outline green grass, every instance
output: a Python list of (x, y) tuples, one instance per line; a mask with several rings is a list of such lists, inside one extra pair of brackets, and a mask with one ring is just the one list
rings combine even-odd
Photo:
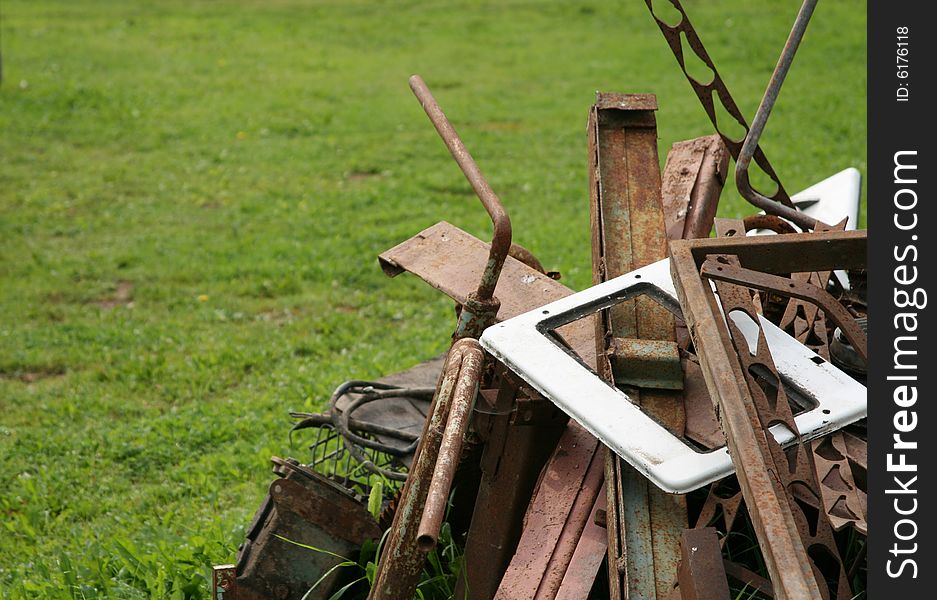
[[(317, 409), (335, 384), (349, 377), (371, 378), (408, 367), (445, 349), (453, 324), (451, 303), (412, 277), (386, 280), (374, 259), (379, 252), (444, 218), (483, 238), (490, 235), (487, 218), (407, 88), (407, 76), (422, 73), (511, 213), (516, 238), (578, 290), (590, 282), (585, 125), (594, 90), (657, 93), (661, 157), (676, 140), (711, 133), (709, 124), (641, 0), (612, 3), (319, 3), (279, 0), (192, 2), (6, 1), (0, 7), (4, 80), (0, 93), (0, 460), (0, 597), (204, 598), (209, 564), (229, 562), (270, 480), (269, 456), (306, 454), (287, 443), (288, 409)], [(820, 4), (762, 143), (791, 192), (850, 165), (865, 171), (865, 3), (828, 0)], [(752, 116), (797, 9), (795, 2), (696, 0), (686, 2), (700, 33), (745, 114)], [(723, 215), (750, 212), (732, 193), (726, 193)]]

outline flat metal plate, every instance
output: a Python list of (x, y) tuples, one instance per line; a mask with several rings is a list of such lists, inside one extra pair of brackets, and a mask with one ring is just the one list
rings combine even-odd
[[(668, 258), (490, 327), (479, 340), (483, 347), (559, 407), (660, 488), (670, 493), (686, 493), (734, 473), (734, 467), (725, 446), (709, 452), (700, 451), (672, 434), (634, 403), (620, 390), (604, 382), (576, 356), (557, 341), (553, 332), (557, 328), (629, 299), (642, 295), (649, 295), (679, 317), (680, 310), (670, 272)], [(807, 399), (814, 407), (796, 416), (795, 420), (804, 441), (816, 438), (867, 416), (866, 388), (762, 317), (761, 323), (768, 346), (784, 385)], [(756, 343), (757, 327), (746, 317), (736, 321), (751, 346)], [(794, 442), (794, 434), (785, 427), (777, 425), (769, 429), (782, 446)]]

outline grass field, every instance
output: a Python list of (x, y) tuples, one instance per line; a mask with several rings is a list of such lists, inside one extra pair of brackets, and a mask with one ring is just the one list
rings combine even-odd
[[(335, 385), (347, 378), (374, 378), (442, 352), (454, 324), (451, 303), (410, 276), (388, 281), (377, 266), (376, 255), (442, 218), (482, 237), (490, 236), (487, 218), (407, 88), (408, 74), (422, 73), (512, 214), (516, 239), (577, 290), (590, 283), (585, 124), (594, 90), (657, 93), (661, 157), (673, 142), (712, 131), (642, 0), (617, 2), (361, 3), (274, 0), (191, 2), (5, 0), (0, 7), (0, 30), (4, 75), (0, 98), (0, 523), (0, 598), (206, 598), (208, 565), (229, 562), (270, 480), (270, 455), (305, 455), (287, 442), (288, 409), (317, 409)], [(820, 4), (762, 143), (791, 192), (850, 165), (865, 171), (865, 3), (827, 0)], [(799, 2), (687, 0), (689, 12), (745, 115), (753, 115)], [(725, 194), (722, 215), (749, 212), (733, 193)]]

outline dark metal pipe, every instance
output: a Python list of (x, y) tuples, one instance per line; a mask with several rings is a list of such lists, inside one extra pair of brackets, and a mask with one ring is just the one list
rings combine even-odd
[(753, 189), (749, 179), (748, 170), (769, 116), (772, 110), (818, 0), (804, 0), (757, 111), (736, 162), (736, 184), (741, 195), (752, 204), (768, 213), (788, 219), (806, 231), (825, 225), (804, 213), (771, 200)]
[(439, 451), (417, 535), (417, 543), (421, 550), (428, 552), (436, 545), (440, 529), (446, 513), (447, 503), (455, 473), (461, 457), (462, 445), (469, 423), (484, 366), (484, 353), (477, 341), (470, 339), (462, 339), (463, 349), (461, 369), (450, 406), (448, 419)]
[(502, 204), (485, 179), (479, 168), (421, 77), (414, 74), (409, 80), (410, 87), (421, 103), (424, 110), (490, 216), (494, 227), (494, 232), (488, 262), (476, 293), (479, 300), (485, 301), (493, 297), (503, 264), (510, 250), (512, 234), (510, 219)]

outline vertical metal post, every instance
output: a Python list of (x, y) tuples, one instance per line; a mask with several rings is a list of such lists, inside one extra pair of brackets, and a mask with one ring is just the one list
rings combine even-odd
[[(656, 98), (652, 95), (632, 95), (599, 93), (590, 115), (589, 136), (590, 184), (593, 250), (593, 281), (599, 283), (664, 258), (668, 254), (657, 147)], [(666, 599), (679, 558), (679, 535), (687, 523), (685, 499), (660, 491), (628, 465), (609, 452), (606, 467), (609, 583), (612, 598)], [(638, 298), (634, 302), (622, 303), (601, 314), (595, 323), (599, 375), (609, 381), (614, 379), (608, 357), (608, 345), (612, 337), (675, 341), (674, 320), (671, 314), (649, 298)], [(629, 389), (629, 395), (674, 432), (681, 436), (685, 425), (682, 393), (662, 390)]]

